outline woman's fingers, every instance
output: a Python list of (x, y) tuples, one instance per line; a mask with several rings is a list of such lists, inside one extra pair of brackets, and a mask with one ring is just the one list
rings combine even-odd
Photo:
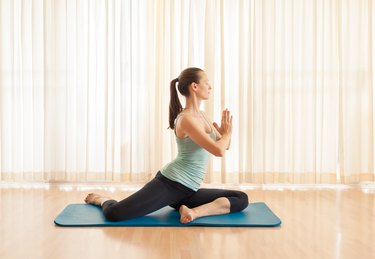
[(220, 128), (216, 122), (214, 122), (213, 125), (216, 129), (217, 131), (221, 133), (221, 129)]
[(222, 115), (222, 121), (228, 121), (230, 115), (230, 111), (228, 109), (224, 109), (226, 110), (223, 110)]
[(227, 110), (226, 109), (225, 118), (226, 123), (229, 123), (230, 121), (230, 116), (231, 118), (230, 113), (230, 112), (231, 111)]
[[(219, 128), (215, 122), (214, 125), (216, 129), (219, 129), (221, 130), (220, 134), (221, 133), (231, 132), (232, 124), (232, 119), (233, 119), (231, 115), (230, 116), (230, 112), (227, 108), (222, 111), (221, 125), (220, 128)], [(216, 124), (216, 127), (215, 125)]]
[(226, 112), (226, 110), (223, 110), (222, 113), (222, 117), (221, 121), (224, 122), (225, 122)]

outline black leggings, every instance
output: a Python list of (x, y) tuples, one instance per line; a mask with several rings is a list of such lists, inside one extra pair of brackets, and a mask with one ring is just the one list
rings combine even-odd
[(117, 221), (129, 219), (146, 215), (168, 205), (178, 210), (181, 205), (185, 205), (190, 208), (196, 207), (213, 201), (221, 197), (226, 197), (230, 203), (230, 212), (234, 212), (241, 211), (248, 206), (248, 196), (243, 192), (239, 191), (216, 189), (200, 189), (196, 192), (185, 186), (174, 181), (170, 180), (158, 172), (154, 179), (149, 182), (140, 190), (128, 197), (118, 202), (114, 200), (109, 200), (103, 203), (102, 207), (104, 215), (108, 220)]

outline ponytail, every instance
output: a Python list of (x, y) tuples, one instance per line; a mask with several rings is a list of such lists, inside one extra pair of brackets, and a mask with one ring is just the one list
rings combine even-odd
[(178, 82), (178, 78), (174, 79), (173, 79), (170, 84), (170, 95), (169, 114), (169, 128), (174, 129), (175, 127), (175, 119), (176, 119), (178, 115), (182, 110), (183, 109), (179, 99), (176, 87), (176, 83)]
[(178, 90), (180, 94), (186, 97), (190, 95), (189, 91), (189, 87), (193, 82), (198, 83), (200, 79), (200, 72), (204, 72), (201, 68), (191, 67), (182, 71), (178, 78), (172, 80), (170, 84), (170, 94), (169, 117), (169, 128), (175, 129), (175, 120), (180, 112), (182, 112), (183, 108), (180, 102), (177, 91), (176, 86), (177, 81), (178, 83)]

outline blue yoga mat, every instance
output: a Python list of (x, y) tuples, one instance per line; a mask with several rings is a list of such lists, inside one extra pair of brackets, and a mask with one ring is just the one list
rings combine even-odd
[(195, 220), (187, 224), (181, 224), (179, 221), (180, 217), (179, 212), (169, 207), (165, 207), (148, 215), (133, 219), (116, 222), (113, 222), (106, 220), (100, 207), (94, 205), (84, 204), (70, 204), (57, 216), (54, 222), (57, 226), (76, 227), (101, 226), (171, 226), (175, 227), (190, 226), (207, 226), (226, 227), (230, 226), (245, 227), (272, 227), (279, 226), (281, 223), (280, 219), (276, 216), (266, 204), (262, 202), (258, 202), (256, 203), (251, 203), (244, 211), (228, 214), (203, 217)]

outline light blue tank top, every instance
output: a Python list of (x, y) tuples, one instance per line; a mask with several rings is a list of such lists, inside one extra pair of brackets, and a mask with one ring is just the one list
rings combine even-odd
[[(180, 183), (189, 188), (195, 191), (197, 191), (203, 181), (205, 173), (208, 163), (209, 156), (209, 152), (194, 142), (188, 137), (184, 138), (180, 138), (176, 136), (176, 140), (178, 149), (178, 153), (176, 158), (171, 162), (165, 166), (160, 170), (162, 175), (173, 181)], [(211, 133), (208, 135), (214, 140), (216, 140), (216, 135), (213, 129), (210, 124), (211, 129)], [(175, 126), (177, 121), (180, 115), (175, 119)], [(202, 114), (205, 119), (204, 115)]]

